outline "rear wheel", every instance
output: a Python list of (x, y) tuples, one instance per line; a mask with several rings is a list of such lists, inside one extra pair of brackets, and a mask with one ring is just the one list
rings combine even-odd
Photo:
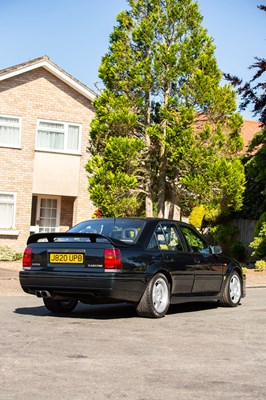
[(232, 271), (226, 283), (222, 299), (221, 299), (220, 303), (225, 306), (234, 307), (238, 306), (240, 302), (242, 294), (242, 284), (241, 279), (239, 275), (236, 271)]
[(78, 302), (78, 300), (56, 300), (48, 298), (43, 298), (44, 305), (45, 305), (48, 310), (53, 312), (56, 313), (68, 313), (72, 312), (75, 308)]
[(170, 292), (169, 283), (164, 274), (158, 273), (152, 278), (147, 287), (136, 309), (139, 316), (155, 318), (159, 318), (164, 317), (168, 310), (170, 303)]

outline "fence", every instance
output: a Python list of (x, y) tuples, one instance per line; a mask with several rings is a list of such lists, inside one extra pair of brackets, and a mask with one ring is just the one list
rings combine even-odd
[(237, 240), (241, 242), (244, 246), (248, 255), (250, 256), (252, 251), (252, 250), (249, 246), (252, 241), (253, 241), (254, 237), (254, 233), (257, 221), (257, 220), (236, 219), (234, 219), (230, 221), (230, 225), (234, 226), (238, 228), (239, 232), (237, 236)]

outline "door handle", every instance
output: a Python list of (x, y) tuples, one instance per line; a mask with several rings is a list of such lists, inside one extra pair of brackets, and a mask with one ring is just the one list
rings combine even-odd
[(170, 255), (165, 255), (164, 257), (165, 261), (174, 261), (174, 257)]

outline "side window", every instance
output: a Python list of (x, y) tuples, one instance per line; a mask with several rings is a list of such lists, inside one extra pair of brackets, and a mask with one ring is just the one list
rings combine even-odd
[(187, 227), (183, 226), (180, 227), (187, 241), (190, 248), (190, 251), (194, 252), (205, 253), (209, 253), (209, 251), (207, 243), (193, 230)]
[(21, 118), (19, 117), (7, 116), (0, 115), (0, 146), (9, 147), (19, 147), (20, 145), (20, 140), (21, 122)]
[(150, 249), (158, 249), (158, 243), (155, 233), (154, 233), (148, 247)]
[(156, 229), (149, 245), (149, 248), (152, 249), (170, 250), (177, 251), (183, 251), (183, 246), (182, 246), (180, 237), (177, 231), (175, 226), (170, 224), (164, 223), (162, 223), (158, 225)]

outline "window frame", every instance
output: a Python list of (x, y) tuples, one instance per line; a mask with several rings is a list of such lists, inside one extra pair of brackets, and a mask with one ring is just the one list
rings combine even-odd
[[(82, 132), (82, 124), (79, 123), (54, 120), (42, 119), (37, 119), (36, 139), (35, 150), (55, 153), (72, 154), (76, 154), (80, 155), (81, 154)], [(41, 122), (64, 125), (63, 132), (64, 134), (63, 144), (63, 148), (62, 149), (58, 149), (46, 147), (42, 147), (38, 146), (38, 134), (40, 130), (43, 130), (48, 131), (49, 129), (50, 128), (40, 127)], [(75, 126), (79, 128), (78, 148), (76, 150), (67, 148), (68, 134), (68, 130), (69, 126)], [(54, 128), (55, 131), (62, 132), (59, 128)]]
[[(159, 250), (164, 252), (165, 251), (171, 251), (177, 253), (181, 253), (185, 251), (185, 249), (182, 236), (178, 228), (175, 223), (170, 222), (163, 221), (159, 222), (154, 230), (153, 234), (148, 245), (149, 250)], [(177, 248), (177, 245), (172, 246), (168, 246), (170, 245), (170, 241), (168, 242), (166, 234), (166, 229), (167, 229), (169, 230), (168, 234), (170, 233), (172, 229), (178, 240), (178, 244), (182, 248), (180, 249)], [(166, 244), (160, 243), (158, 236), (159, 230), (161, 230), (161, 235), (165, 237), (164, 238), (163, 242)], [(151, 247), (151, 244), (153, 241), (157, 243), (157, 247)], [(172, 247), (176, 247), (176, 248), (172, 248)]]
[[(201, 236), (199, 232), (196, 231), (193, 227), (180, 224), (179, 227), (186, 241), (188, 249), (189, 252), (192, 253), (209, 255), (210, 253), (210, 246), (206, 240)], [(197, 249), (190, 243), (186, 233), (185, 232), (186, 230), (193, 234), (197, 241), (198, 239), (203, 245), (204, 243), (204, 247), (199, 250)]]
[(13, 201), (5, 201), (5, 202), (1, 199), (0, 198), (0, 203), (3, 204), (10, 203), (8, 204), (13, 204), (13, 210), (12, 221), (12, 225), (1, 225), (1, 217), (0, 220), (0, 229), (2, 230), (6, 230), (10, 229), (12, 230), (16, 229), (16, 206), (17, 194), (16, 192), (2, 191), (1, 189), (0, 194), (3, 195), (13, 195)]
[(0, 147), (9, 148), (21, 148), (21, 135), (22, 121), (22, 117), (13, 115), (1, 114), (0, 113), (0, 117), (5, 118), (13, 118), (18, 120), (18, 125), (10, 124), (12, 123), (2, 124), (0, 120), (0, 126), (6, 126), (15, 127), (19, 129), (18, 136), (18, 142), (17, 144), (11, 143), (1, 143), (1, 140), (0, 143)]
[[(48, 232), (60, 231), (60, 227), (61, 209), (61, 196), (43, 195), (37, 195), (37, 199), (36, 220), (35, 231), (43, 233)], [(41, 205), (42, 200), (55, 200), (57, 201), (56, 208), (56, 219), (55, 217), (56, 223), (55, 229), (54, 231), (50, 230), (49, 231), (45, 230), (42, 230), (43, 227), (39, 224), (40, 221)], [(44, 228), (48, 228), (46, 227), (44, 226)], [(39, 221), (38, 223), (36, 222)], [(37, 226), (37, 231), (36, 229)]]

